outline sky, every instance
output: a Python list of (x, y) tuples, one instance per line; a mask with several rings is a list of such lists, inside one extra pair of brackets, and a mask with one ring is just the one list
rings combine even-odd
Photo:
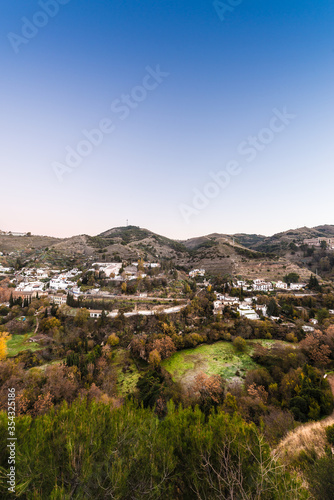
[(333, 169), (334, 105), (333, 93), (334, 69), (334, 4), (332, 0), (182, 0), (136, 0), (1, 0), (0, 9), (0, 136), (1, 202), (0, 229), (65, 237), (78, 234), (96, 235), (105, 230), (128, 224), (143, 227), (172, 238), (182, 239), (213, 233), (253, 233), (269, 235), (292, 228), (334, 223)]

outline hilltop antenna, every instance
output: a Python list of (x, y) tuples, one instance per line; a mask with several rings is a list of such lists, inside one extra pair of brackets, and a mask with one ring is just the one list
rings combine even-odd
[(130, 225), (129, 224), (128, 218), (126, 221), (126, 226)]

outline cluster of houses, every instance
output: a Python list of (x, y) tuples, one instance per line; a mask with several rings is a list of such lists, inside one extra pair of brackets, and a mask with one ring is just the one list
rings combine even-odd
[(281, 281), (273, 282), (267, 282), (262, 279), (255, 279), (251, 284), (245, 281), (238, 281), (233, 285), (237, 288), (242, 288), (246, 291), (259, 291), (268, 292), (276, 290), (274, 289), (291, 290), (301, 290), (306, 287), (306, 283), (290, 283), (290, 285), (285, 282)]
[(29, 234), (27, 233), (20, 232), (16, 232), (8, 231), (9, 232), (2, 231), (0, 229), (0, 235), (11, 236), (26, 236)]
[(63, 272), (53, 277), (50, 281), (48, 285), (48, 288), (52, 290), (57, 290), (55, 291), (62, 290), (67, 291), (71, 289), (76, 286), (76, 281), (78, 280), (74, 279), (81, 273), (78, 269), (75, 268), (69, 271)]
[[(124, 268), (122, 263), (97, 263), (93, 263), (91, 271), (103, 272), (107, 278), (112, 280), (123, 281), (129, 281), (134, 280), (140, 277), (144, 278), (148, 275), (141, 270), (138, 269), (140, 263), (136, 262), (133, 262), (128, 266)], [(145, 269), (152, 268), (157, 268), (161, 267), (159, 263), (143, 262), (142, 266)], [(121, 274), (122, 268), (123, 270)]]
[(122, 263), (100, 263), (96, 262), (95, 264), (94, 262), (90, 271), (94, 271), (103, 272), (107, 278), (114, 279), (121, 279), (120, 272), (120, 271), (122, 267)]
[(205, 269), (195, 269), (189, 272), (189, 277), (193, 278), (196, 277), (204, 277), (206, 272)]
[(331, 249), (334, 249), (334, 238), (317, 237), (319, 238), (304, 239), (303, 242), (306, 245), (316, 247), (321, 247), (322, 242), (325, 242), (327, 247)]
[(0, 274), (4, 274), (13, 272), (13, 268), (9, 267), (5, 267), (1, 265), (0, 266)]
[[(65, 293), (62, 298), (61, 295), (54, 295), (54, 303), (59, 304), (66, 303), (66, 298), (64, 295), (70, 292), (75, 296), (81, 295), (82, 293), (77, 285), (78, 276), (82, 273), (76, 268), (66, 271), (62, 271), (45, 268), (24, 268), (19, 271), (16, 271), (11, 283), (16, 285), (15, 290), (15, 295), (18, 294), (34, 296), (38, 295), (41, 296), (42, 292), (48, 291), (50, 294), (61, 291)], [(139, 277), (143, 278), (148, 275), (141, 269), (138, 269), (139, 263), (135, 262), (124, 268), (122, 263), (102, 263), (96, 262), (89, 271), (98, 272), (103, 272), (107, 278), (111, 280), (128, 281), (134, 280)], [(160, 264), (145, 262), (142, 265), (144, 269), (160, 267)], [(13, 268), (0, 267), (0, 272), (13, 272)], [(99, 288), (91, 292), (100, 293)]]
[(72, 280), (81, 272), (77, 269), (73, 269), (69, 271), (60, 272), (58, 270), (43, 268), (24, 268), (19, 271), (15, 272), (15, 275), (11, 282), (16, 285), (15, 289), (15, 293), (30, 294), (34, 296), (48, 289), (51, 290), (56, 291), (60, 290), (67, 291), (77, 284)]
[[(255, 296), (247, 298), (242, 301), (237, 297), (233, 297), (226, 294), (215, 292), (216, 298), (214, 302), (214, 314), (221, 314), (226, 306), (231, 307), (237, 311), (240, 315), (242, 317), (253, 320), (257, 320), (260, 319), (260, 314), (267, 317), (267, 309), (266, 305), (260, 305), (256, 304), (257, 300)], [(253, 308), (253, 303), (255, 305)]]

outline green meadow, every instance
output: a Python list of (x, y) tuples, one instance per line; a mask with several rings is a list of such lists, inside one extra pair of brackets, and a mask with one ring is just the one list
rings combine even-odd
[(180, 351), (162, 362), (162, 367), (168, 371), (172, 376), (173, 380), (185, 384), (192, 379), (201, 371), (209, 375), (218, 375), (227, 380), (232, 379), (236, 377), (241, 378), (250, 370), (257, 368), (258, 365), (252, 360), (251, 356), (257, 343), (261, 343), (265, 347), (269, 347), (279, 342), (274, 340), (252, 340), (247, 342), (247, 347), (245, 352), (238, 352), (231, 342), (221, 341), (211, 345), (202, 345), (195, 348)]

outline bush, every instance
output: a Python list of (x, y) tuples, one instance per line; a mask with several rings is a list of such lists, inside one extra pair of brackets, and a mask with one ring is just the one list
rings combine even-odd
[(333, 445), (334, 445), (334, 424), (330, 426), (327, 426), (325, 430), (327, 439), (330, 444)]
[(243, 337), (238, 336), (233, 340), (233, 344), (234, 346), (238, 352), (244, 352), (246, 349), (247, 345), (245, 339), (241, 338)]
[(324, 457), (317, 460), (314, 464), (307, 469), (307, 477), (311, 492), (316, 500), (333, 500), (334, 484), (334, 459), (331, 457)]
[(107, 344), (113, 347), (114, 346), (118, 345), (120, 340), (118, 336), (114, 333), (113, 333), (108, 337)]

